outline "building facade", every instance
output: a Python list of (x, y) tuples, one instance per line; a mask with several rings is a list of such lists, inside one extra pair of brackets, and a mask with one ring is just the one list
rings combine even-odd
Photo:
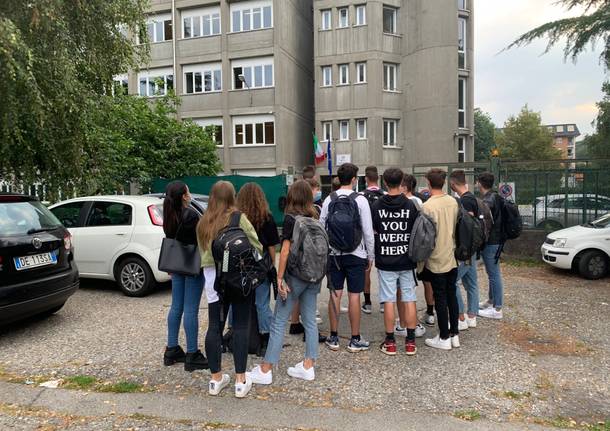
[(577, 159), (575, 139), (581, 135), (579, 130), (576, 124), (556, 124), (554, 125), (545, 125), (553, 135), (553, 142), (555, 148), (561, 151), (561, 158), (566, 159)]
[(172, 88), (181, 99), (178, 115), (182, 119), (190, 119), (202, 126), (214, 126), (218, 153), (225, 174), (264, 176), (283, 173), (310, 163), (314, 122), (313, 68), (312, 0), (287, 1), (283, 0), (151, 0), (147, 28), (150, 44), (150, 62), (139, 71), (115, 78), (129, 93), (147, 97), (158, 97)]
[[(372, 163), (382, 169), (391, 166), (409, 167), (417, 163), (459, 162), (472, 161), (474, 157), (473, 71), (473, 0), (314, 0), (315, 127), (321, 143), (326, 148), (330, 139), (334, 167), (348, 160), (362, 168)], [(327, 173), (327, 168), (320, 166), (318, 170), (322, 174)]]

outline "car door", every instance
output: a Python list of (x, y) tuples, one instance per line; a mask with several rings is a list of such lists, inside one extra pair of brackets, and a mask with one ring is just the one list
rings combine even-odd
[(77, 261), (81, 274), (97, 276), (113, 276), (111, 264), (114, 257), (129, 245), (133, 231), (134, 211), (132, 205), (123, 202), (105, 201), (94, 201), (89, 210), (83, 227), (79, 233), (79, 249)]
[(50, 210), (61, 222), (68, 230), (72, 236), (72, 244), (74, 248), (74, 257), (79, 268), (82, 272), (80, 260), (79, 262), (81, 247), (81, 235), (87, 214), (92, 202), (90, 201), (77, 201), (75, 202), (70, 202), (52, 207)]

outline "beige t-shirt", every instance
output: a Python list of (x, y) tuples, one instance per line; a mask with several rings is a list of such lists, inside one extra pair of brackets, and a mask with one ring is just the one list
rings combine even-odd
[(457, 263), (454, 255), (455, 251), (455, 233), (458, 211), (458, 203), (455, 199), (445, 194), (441, 195), (431, 196), (423, 205), (422, 209), (424, 213), (432, 217), (436, 224), (437, 233), (435, 249), (425, 265), (427, 269), (436, 274), (446, 273), (457, 267)]

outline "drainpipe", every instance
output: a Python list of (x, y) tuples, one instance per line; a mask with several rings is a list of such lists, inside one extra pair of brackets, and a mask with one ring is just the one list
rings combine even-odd
[[(172, 0), (171, 8), (172, 22), (172, 41), (173, 61), (172, 66), (173, 64), (173, 74), (174, 88), (174, 92), (177, 93), (178, 79), (177, 73), (176, 56), (176, 23), (177, 25), (175, 6), (175, 0)], [(180, 114), (177, 109), (176, 117), (179, 119), (180, 118)]]

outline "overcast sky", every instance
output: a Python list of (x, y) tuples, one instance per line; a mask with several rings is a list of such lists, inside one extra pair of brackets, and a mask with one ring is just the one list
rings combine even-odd
[(571, 60), (563, 61), (563, 45), (557, 47), (547, 54), (542, 55), (546, 45), (543, 40), (528, 46), (499, 52), (522, 33), (551, 20), (568, 16), (564, 8), (554, 4), (556, 0), (475, 0), (475, 106), (491, 114), (494, 123), (500, 128), (511, 114), (516, 114), (526, 102), (531, 109), (542, 113), (542, 119), (545, 124), (575, 122), (583, 134), (592, 132), (591, 122), (597, 115), (595, 103), (602, 99), (601, 86), (605, 78), (603, 66), (599, 64), (599, 49), (594, 52), (590, 49), (573, 64)]

